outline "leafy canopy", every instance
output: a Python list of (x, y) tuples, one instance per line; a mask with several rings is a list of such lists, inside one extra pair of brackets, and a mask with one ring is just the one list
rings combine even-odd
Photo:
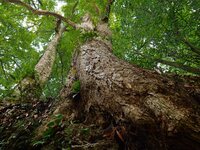
[[(56, 20), (53, 16), (38, 16), (29, 11), (25, 8), (7, 2), (1, 1), (0, 4), (0, 12), (1, 10), (0, 19), (0, 39), (1, 43), (0, 48), (0, 97), (10, 96), (9, 95), (15, 88), (20, 81), (25, 77), (33, 75), (34, 71), (34, 67), (40, 58), (43, 54), (48, 43), (52, 38), (55, 34)], [(57, 96), (58, 92), (65, 82), (66, 75), (70, 68), (72, 55), (74, 50), (83, 42), (85, 38), (81, 36), (80, 31), (72, 29), (70, 26), (66, 25), (68, 32), (64, 33), (60, 42), (57, 48), (57, 54), (56, 59), (51, 76), (43, 91), (43, 95), (46, 96), (47, 95), (52, 97)], [(36, 9), (46, 10), (58, 13), (63, 15), (68, 18), (77, 23), (81, 23), (81, 17), (87, 12), (89, 12), (94, 22), (97, 23), (102, 14), (104, 8), (107, 2), (106, 0), (92, 0), (89, 2), (86, 0), (77, 1), (73, 0), (56, 0), (58, 1), (50, 0), (21, 0)]]
[(160, 64), (161, 60), (177, 63), (195, 68), (199, 68), (200, 64), (200, 4), (200, 0), (170, 0), (166, 1), (156, 0), (118, 0), (113, 8), (111, 19), (112, 19), (111, 24), (114, 33), (113, 36), (113, 43), (116, 55), (126, 60), (144, 67), (151, 69), (159, 69), (160, 71), (164, 71), (182, 73), (187, 73), (188, 71), (186, 68), (184, 71), (179, 68), (171, 66), (165, 66), (164, 64)]
[[(142, 67), (167, 72), (174, 72), (182, 74), (188, 74), (187, 68), (184, 70), (179, 67), (162, 62), (161, 60), (180, 64), (195, 68), (199, 68), (200, 64), (200, 13), (200, 0), (170, 0), (166, 1), (156, 0), (116, 0), (113, 4), (109, 18), (109, 24), (113, 32), (112, 39), (115, 54), (119, 57)], [(33, 74), (34, 67), (44, 52), (45, 48), (47, 44), (55, 34), (56, 19), (51, 16), (38, 16), (29, 11), (26, 8), (2, 1), (0, 3), (0, 81), (0, 97), (4, 97), (10, 93), (22, 79)], [(22, 0), (36, 9), (43, 9), (61, 14), (73, 21), (77, 23), (81, 23), (81, 18), (85, 13), (89, 12), (95, 24), (104, 16), (107, 0)], [(51, 77), (46, 85), (43, 92), (44, 96), (56, 96), (64, 83), (68, 71), (70, 67), (73, 50), (77, 48), (84, 40), (79, 31), (74, 30), (70, 26), (66, 25), (68, 31), (64, 33), (61, 41), (57, 49), (57, 56)]]

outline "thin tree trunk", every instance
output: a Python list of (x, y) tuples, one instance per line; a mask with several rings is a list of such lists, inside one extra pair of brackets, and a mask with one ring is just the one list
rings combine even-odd
[(65, 27), (63, 26), (62, 25), (59, 29), (58, 33), (57, 31), (54, 37), (51, 41), (52, 42), (48, 43), (47, 47), (44, 54), (43, 55), (39, 61), (36, 65), (35, 68), (35, 72), (39, 80), (39, 84), (42, 85), (47, 81), (52, 71), (52, 70), (56, 55), (56, 49), (63, 32), (65, 31)]
[(36, 99), (40, 97), (42, 88), (46, 82), (49, 78), (51, 74), (54, 63), (56, 56), (56, 49), (59, 42), (61, 38), (62, 34), (65, 30), (65, 27), (60, 24), (59, 24), (58, 28), (58, 32), (56, 32), (54, 37), (53, 38), (48, 44), (46, 49), (43, 55), (40, 59), (36, 65), (34, 69), (35, 70), (34, 75), (30, 77), (26, 77), (20, 82), (18, 87), (16, 89), (13, 94), (16, 98), (17, 99), (19, 99), (27, 101), (31, 101), (36, 98)]

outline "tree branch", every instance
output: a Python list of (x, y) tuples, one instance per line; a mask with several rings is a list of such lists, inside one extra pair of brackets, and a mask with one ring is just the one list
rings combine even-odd
[(168, 61), (160, 59), (156, 59), (156, 61), (161, 63), (164, 64), (171, 66), (176, 67), (188, 72), (200, 75), (200, 69), (199, 68), (195, 68), (190, 66), (181, 64), (182, 63)]
[(32, 12), (33, 14), (40, 15), (49, 16), (53, 16), (65, 22), (74, 28), (76, 28), (76, 23), (75, 23), (61, 15), (56, 13), (45, 10), (37, 10), (32, 7), (29, 5), (19, 0), (4, 0), (7, 2), (14, 3), (14, 4), (22, 6), (26, 8)]
[(187, 39), (183, 38), (181, 38), (184, 44), (188, 46), (188, 48), (189, 46), (191, 50), (197, 54), (200, 55), (200, 48), (195, 47), (194, 45), (190, 43)]
[(185, 71), (199, 75), (200, 75), (200, 70), (199, 68), (195, 68), (187, 65), (181, 64), (183, 63), (173, 62), (161, 59), (157, 59), (151, 58), (151, 57), (144, 54), (137, 52), (133, 52), (143, 57), (157, 62), (167, 65), (175, 67), (181, 69)]
[(192, 44), (184, 37), (182, 35), (180, 31), (178, 26), (177, 19), (175, 18), (177, 18), (175, 14), (174, 15), (174, 20), (177, 20), (174, 22), (175, 28), (175, 36), (176, 36), (187, 46), (192, 50), (190, 51), (192, 51), (197, 54), (200, 55), (200, 49), (196, 47)]

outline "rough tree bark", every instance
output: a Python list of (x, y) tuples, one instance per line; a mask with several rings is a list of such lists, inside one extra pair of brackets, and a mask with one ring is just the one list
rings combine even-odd
[[(81, 100), (74, 104), (77, 107), (74, 107), (77, 115), (85, 113), (85, 122), (94, 122), (104, 127), (109, 124), (115, 124), (115, 126), (123, 126), (126, 130), (125, 141), (125, 145), (131, 149), (199, 149), (200, 143), (200, 115), (199, 107), (200, 93), (200, 81), (198, 77), (185, 77), (161, 75), (155, 72), (143, 69), (118, 59), (113, 55), (111, 46), (106, 41), (99, 39), (94, 39), (81, 46), (78, 53), (74, 58), (73, 67), (76, 71), (76, 76), (81, 82), (80, 99)], [(69, 98), (69, 82), (65, 89), (62, 90), (61, 97), (64, 99)], [(64, 111), (69, 110), (66, 106)]]

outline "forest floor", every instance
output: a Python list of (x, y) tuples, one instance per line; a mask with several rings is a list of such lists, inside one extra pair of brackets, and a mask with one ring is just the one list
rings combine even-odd
[[(104, 134), (104, 130), (94, 124), (90, 124), (88, 125), (78, 120), (72, 121), (66, 120), (62, 114), (52, 115), (52, 110), (55, 100), (53, 99), (49, 99), (45, 101), (36, 101), (29, 103), (1, 103), (0, 106), (0, 150), (25, 150), (30, 149), (55, 150), (59, 149), (63, 150), (78, 149), (95, 149), (99, 150), (108, 149), (117, 149), (118, 145), (112, 138), (110, 139), (106, 138)], [(38, 127), (41, 126), (43, 121), (50, 117), (50, 119), (47, 124), (44, 131), (39, 138), (37, 138), (35, 132)]]
[[(50, 99), (39, 101), (35, 101), (27, 103), (22, 102), (18, 103), (10, 103), (8, 102), (0, 103), (0, 150), (128, 150), (127, 145), (129, 138), (127, 132), (123, 126), (118, 126), (110, 124), (103, 125), (104, 127), (91, 119), (82, 118), (70, 120), (69, 119), (66, 114), (57, 113), (53, 113), (61, 101), (49, 98)], [(194, 144), (184, 142), (184, 135), (178, 135), (174, 137), (169, 137), (168, 141), (169, 147), (165, 149), (173, 150), (180, 149), (187, 150), (194, 149), (199, 146)], [(137, 130), (139, 134), (135, 135), (131, 131), (132, 138), (134, 138), (135, 145), (139, 147), (144, 147), (139, 149), (149, 149), (143, 144), (145, 140), (146, 135), (143, 135), (143, 133), (148, 133), (141, 130)], [(111, 120), (107, 118), (107, 122), (111, 122)], [(90, 115), (94, 118), (94, 113)], [(131, 147), (132, 150), (137, 148)], [(64, 105), (63, 103), (60, 104)]]

